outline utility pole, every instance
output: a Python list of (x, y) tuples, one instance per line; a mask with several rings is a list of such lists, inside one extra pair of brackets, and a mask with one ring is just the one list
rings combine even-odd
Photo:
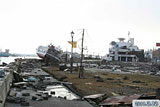
[(74, 32), (72, 30), (71, 34), (72, 42), (71, 50), (71, 54), (70, 65), (70, 73), (72, 73), (73, 65), (73, 38)]
[(84, 77), (83, 66), (83, 61), (82, 63), (83, 59), (83, 47), (84, 35), (84, 30), (83, 28), (82, 38), (82, 42), (81, 46), (82, 44), (81, 52), (81, 56), (80, 67), (79, 78), (83, 78)]
[(68, 60), (68, 53), (66, 49), (65, 60), (65, 66), (67, 66)]

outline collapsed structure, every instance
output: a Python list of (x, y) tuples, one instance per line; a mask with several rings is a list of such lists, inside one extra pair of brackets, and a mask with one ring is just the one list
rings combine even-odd
[(144, 50), (140, 49), (136, 46), (134, 44), (134, 38), (130, 38), (127, 42), (123, 41), (126, 39), (124, 38), (118, 38), (119, 40), (119, 42), (112, 41), (110, 44), (111, 46), (111, 48), (109, 48), (109, 54), (107, 55), (108, 59), (108, 60), (113, 61), (120, 61), (129, 62), (144, 61)]

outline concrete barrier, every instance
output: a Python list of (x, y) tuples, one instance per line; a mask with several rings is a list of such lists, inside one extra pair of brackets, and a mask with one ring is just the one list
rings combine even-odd
[(3, 107), (4, 106), (7, 95), (10, 89), (11, 84), (10, 86), (11, 82), (12, 83), (13, 76), (11, 72), (8, 72), (4, 78), (2, 78), (2, 80), (0, 82), (0, 107)]

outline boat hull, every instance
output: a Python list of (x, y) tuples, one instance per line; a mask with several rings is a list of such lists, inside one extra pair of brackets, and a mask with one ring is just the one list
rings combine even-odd
[(43, 59), (45, 56), (39, 53), (37, 53), (38, 56)]

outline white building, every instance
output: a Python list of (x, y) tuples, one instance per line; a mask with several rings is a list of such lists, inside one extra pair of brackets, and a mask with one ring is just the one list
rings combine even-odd
[(142, 55), (144, 55), (143, 51), (138, 48), (138, 47), (134, 45), (134, 38), (130, 38), (127, 42), (123, 41), (126, 39), (125, 38), (118, 38), (119, 40), (118, 42), (112, 41), (110, 45), (112, 46), (109, 48), (109, 53), (107, 57), (108, 57), (113, 61), (119, 61), (132, 62), (137, 61), (139, 60), (139, 56), (142, 57), (140, 56), (145, 57)]

